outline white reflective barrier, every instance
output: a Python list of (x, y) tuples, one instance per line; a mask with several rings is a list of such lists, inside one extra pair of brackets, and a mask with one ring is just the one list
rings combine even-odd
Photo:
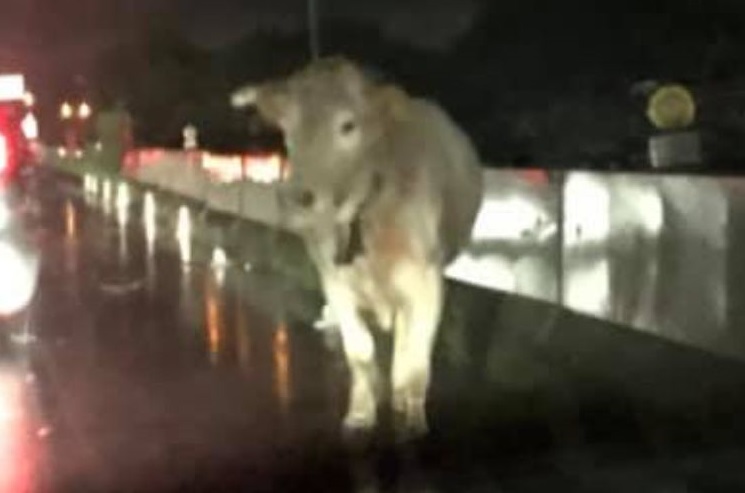
[[(739, 320), (745, 320), (745, 302), (740, 301), (739, 292), (745, 283), (745, 260), (740, 260), (745, 234), (745, 202), (738, 199), (745, 187), (745, 179), (586, 172), (582, 171), (548, 172), (541, 170), (486, 170), (483, 204), (473, 229), (472, 243), (445, 271), (452, 280), (543, 299), (581, 312), (683, 342), (730, 353), (738, 344)], [(207, 207), (280, 228), (275, 186), (252, 183), (219, 184), (210, 180), (209, 174), (182, 157), (180, 163), (172, 154), (163, 165), (152, 165), (132, 178), (202, 201)], [(179, 237), (183, 243), (190, 234), (184, 233), (188, 212), (179, 212)], [(184, 246), (187, 259), (191, 249)]]

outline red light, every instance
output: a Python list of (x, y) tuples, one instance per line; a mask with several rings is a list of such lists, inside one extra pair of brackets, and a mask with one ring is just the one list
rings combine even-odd
[(7, 139), (5, 135), (0, 134), (0, 173), (4, 173), (8, 169), (9, 165), (9, 160), (8, 143)]

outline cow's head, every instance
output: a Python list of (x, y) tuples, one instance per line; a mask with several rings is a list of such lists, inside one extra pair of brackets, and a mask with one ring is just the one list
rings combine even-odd
[(352, 188), (351, 181), (357, 179), (363, 169), (371, 164), (376, 145), (383, 135), (389, 118), (395, 114), (396, 108), (404, 99), (403, 93), (391, 87), (377, 84), (367, 77), (357, 65), (343, 58), (333, 57), (316, 61), (286, 79), (240, 88), (231, 96), (234, 107), (255, 107), (267, 122), (277, 125), (283, 132), (291, 168), (290, 176), (282, 194), (286, 205), (297, 214), (321, 216), (330, 213), (345, 197), (339, 197)]

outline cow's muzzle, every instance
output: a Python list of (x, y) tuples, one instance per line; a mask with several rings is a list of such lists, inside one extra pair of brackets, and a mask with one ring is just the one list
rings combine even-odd
[(292, 186), (285, 190), (283, 194), (285, 203), (288, 206), (293, 209), (308, 210), (313, 208), (317, 200), (316, 194), (310, 189), (303, 187)]

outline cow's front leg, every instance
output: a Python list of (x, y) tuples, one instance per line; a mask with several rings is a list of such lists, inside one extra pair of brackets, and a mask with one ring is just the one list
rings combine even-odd
[(338, 282), (329, 283), (329, 303), (337, 319), (348, 367), (350, 371), (350, 388), (348, 408), (343, 424), (345, 431), (353, 433), (372, 430), (376, 423), (377, 411), (380, 383), (379, 372), (376, 362), (374, 341), (372, 335), (359, 314), (353, 292), (343, 284)]
[(443, 294), (443, 281), (439, 270), (434, 266), (419, 267), (411, 266), (399, 276), (399, 287), (404, 289), (403, 303), (400, 312), (396, 317), (394, 340), (394, 355), (392, 373), (393, 394), (392, 399), (393, 409), (396, 414), (396, 428), (400, 439), (411, 438), (425, 434), (429, 429), (426, 414), (426, 400), (430, 382), (431, 360), (436, 335), (442, 312)]

